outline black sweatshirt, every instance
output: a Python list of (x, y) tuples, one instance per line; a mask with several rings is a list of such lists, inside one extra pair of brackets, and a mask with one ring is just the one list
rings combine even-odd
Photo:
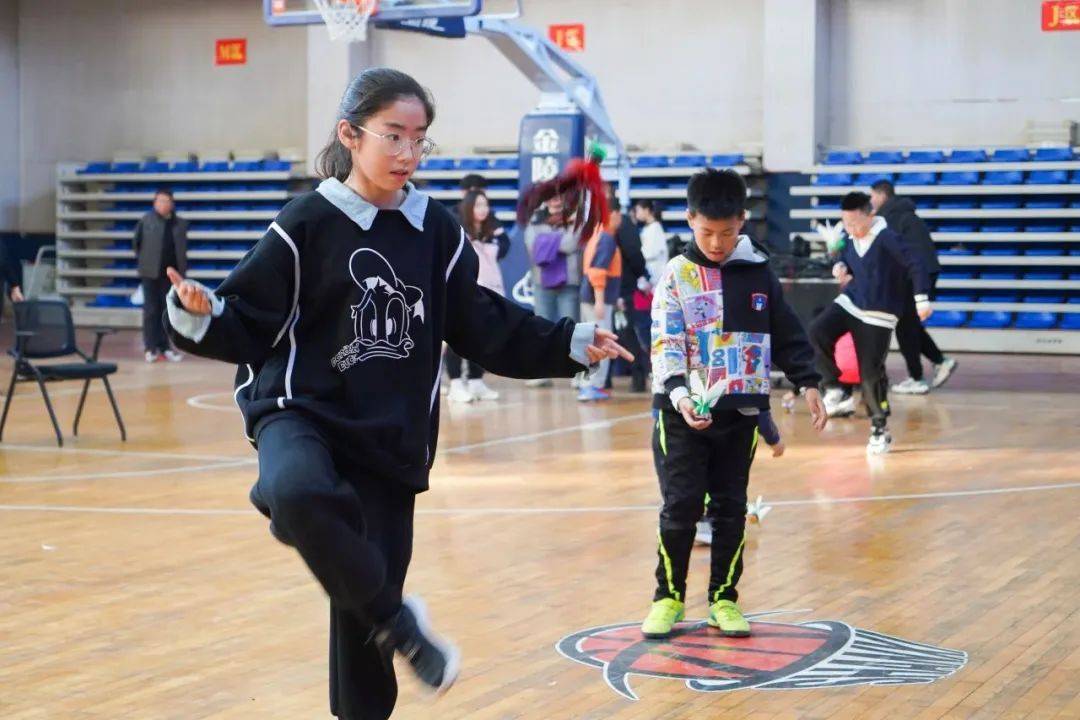
[(477, 284), (478, 258), (457, 222), (443, 206), (410, 186), (400, 210), (377, 210), (337, 180), (327, 180), (318, 189), (289, 201), (267, 232), (214, 293), (212, 320), (183, 312), (173, 291), (167, 318), (172, 340), (184, 351), (238, 365), (236, 399), (244, 416), (248, 439), (254, 443), (260, 423), (283, 409), (298, 411), (314, 420), (348, 461), (363, 465), (370, 473), (420, 491), (425, 490), (438, 434), (442, 341), (447, 341), (456, 353), (500, 375), (519, 378), (568, 377), (585, 368), (570, 358), (571, 340), (580, 351), (585, 332), (591, 342), (591, 326), (578, 326), (566, 318), (554, 325)]
[(814, 368), (814, 353), (799, 319), (784, 299), (781, 284), (761, 254), (755, 251), (749, 238), (743, 235), (731, 256), (721, 265), (706, 258), (692, 241), (686, 251), (669, 262), (654, 296), (652, 352), (654, 408), (671, 410), (701, 382), (699, 389), (712, 390), (717, 397), (711, 406), (718, 409), (752, 408), (769, 409), (770, 373), (774, 361), (796, 387), (816, 387), (822, 380)]

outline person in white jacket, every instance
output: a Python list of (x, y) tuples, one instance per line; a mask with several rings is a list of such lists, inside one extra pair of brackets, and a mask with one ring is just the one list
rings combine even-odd
[(669, 260), (667, 244), (667, 237), (663, 227), (659, 220), (659, 212), (652, 200), (640, 200), (635, 204), (634, 213), (635, 220), (642, 226), (640, 233), (642, 244), (642, 250), (648, 278), (639, 283), (639, 289), (648, 294), (652, 293), (652, 288), (658, 285), (661, 276)]

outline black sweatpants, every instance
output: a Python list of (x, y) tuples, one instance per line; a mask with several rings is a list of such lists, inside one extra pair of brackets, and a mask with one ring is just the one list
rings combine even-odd
[(467, 363), (466, 379), (482, 379), (485, 373), (484, 369), (474, 361), (465, 361), (448, 346), (445, 351), (445, 363), (449, 376), (452, 380), (461, 379), (463, 372), (463, 362)]
[(414, 493), (385, 478), (372, 477), (361, 467), (343, 466), (314, 422), (297, 413), (286, 411), (273, 415), (258, 428), (259, 479), (251, 492), (252, 503), (271, 520), (271, 532), (282, 542), (295, 548), (330, 598), (330, 711), (343, 720), (384, 720), (390, 717), (398, 696), (391, 650), (381, 649), (373, 640), (374, 626), (392, 617), (401, 606), (402, 589), (412, 550)]
[(165, 303), (167, 294), (171, 286), (171, 282), (166, 278), (142, 278), (141, 283), (144, 299), (142, 309), (144, 349), (151, 352), (163, 353), (171, 348), (164, 325), (163, 317), (166, 307)]
[(688, 567), (697, 524), (707, 495), (709, 499), (706, 513), (713, 530), (708, 600), (710, 604), (722, 599), (737, 601), (737, 584), (742, 572), (748, 478), (758, 439), (756, 416), (744, 416), (736, 410), (713, 411), (713, 425), (701, 431), (691, 429), (677, 412), (661, 410), (653, 435), (653, 453), (663, 501), (659, 522), (659, 540), (655, 600), (670, 598), (685, 602)]
[(889, 414), (888, 395), (888, 380), (885, 366), (892, 334), (892, 329), (865, 323), (852, 315), (834, 302), (814, 319), (809, 330), (811, 342), (815, 348), (817, 368), (823, 379), (822, 385), (826, 389), (841, 386), (839, 379), (841, 372), (835, 361), (835, 347), (839, 338), (848, 332), (852, 334), (861, 377), (862, 398), (874, 428), (885, 428)]
[[(918, 316), (913, 290), (907, 296), (904, 312), (900, 317), (896, 329), (897, 342), (908, 369), (909, 376), (916, 380), (922, 380), (924, 373), (921, 357), (925, 357), (936, 366), (942, 364), (945, 358)], [(934, 299), (934, 290), (938, 277), (938, 273), (930, 273), (931, 288), (930, 299)]]

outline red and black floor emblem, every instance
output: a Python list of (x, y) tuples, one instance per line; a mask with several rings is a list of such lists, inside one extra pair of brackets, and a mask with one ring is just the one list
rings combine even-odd
[(683, 679), (689, 688), (703, 692), (727, 691), (747, 688), (774, 689), (822, 688), (864, 684), (887, 685), (931, 683), (954, 673), (967, 663), (967, 653), (910, 641), (857, 628), (835, 621), (814, 621), (796, 624), (754, 621), (750, 638), (726, 638), (703, 622), (679, 624), (670, 639), (649, 641), (642, 636), (639, 622), (588, 629), (566, 637), (556, 645), (559, 652), (571, 660), (602, 669), (606, 683), (625, 698), (638, 699), (629, 684), (629, 675)]

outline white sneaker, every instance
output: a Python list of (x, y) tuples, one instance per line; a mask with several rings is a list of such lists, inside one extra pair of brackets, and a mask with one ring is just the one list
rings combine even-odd
[(588, 385), (588, 374), (583, 372), (582, 372), (575, 375), (571, 380), (571, 387), (574, 389), (581, 389)]
[(467, 388), (470, 393), (475, 399), (483, 401), (494, 401), (498, 400), (500, 396), (498, 392), (486, 386), (482, 379), (470, 379), (467, 384)]
[(932, 388), (939, 388), (947, 382), (958, 367), (958, 362), (954, 359), (950, 357), (946, 357), (941, 365), (934, 365), (934, 376), (932, 382)]
[(694, 540), (695, 544), (702, 545), (711, 545), (712, 539), (712, 528), (710, 522), (707, 520), (699, 520), (696, 527), (696, 532)]
[(882, 455), (890, 452), (892, 441), (892, 437), (888, 430), (874, 430), (871, 434), (867, 446), (867, 454), (872, 455)]
[(930, 392), (930, 386), (923, 380), (916, 380), (910, 377), (891, 387), (891, 391), (898, 394), (909, 395), (924, 395)]
[(144, 355), (145, 362), (151, 364), (157, 362), (162, 356), (158, 353), (153, 351), (146, 351)]
[(451, 381), (450, 390), (448, 394), (448, 398), (450, 402), (463, 403), (471, 403), (476, 399), (466, 386), (465, 382), (459, 378)]
[(552, 386), (552, 382), (550, 379), (542, 378), (540, 379), (535, 379), (527, 380), (525, 384), (530, 388), (544, 388)]
[(169, 349), (165, 351), (164, 355), (167, 360), (174, 363), (182, 361), (184, 356), (180, 353), (174, 350)]
[(826, 410), (828, 418), (841, 417), (847, 417), (855, 414), (855, 402), (852, 395), (846, 395), (842, 389), (838, 388), (830, 388), (826, 393), (824, 400)]

